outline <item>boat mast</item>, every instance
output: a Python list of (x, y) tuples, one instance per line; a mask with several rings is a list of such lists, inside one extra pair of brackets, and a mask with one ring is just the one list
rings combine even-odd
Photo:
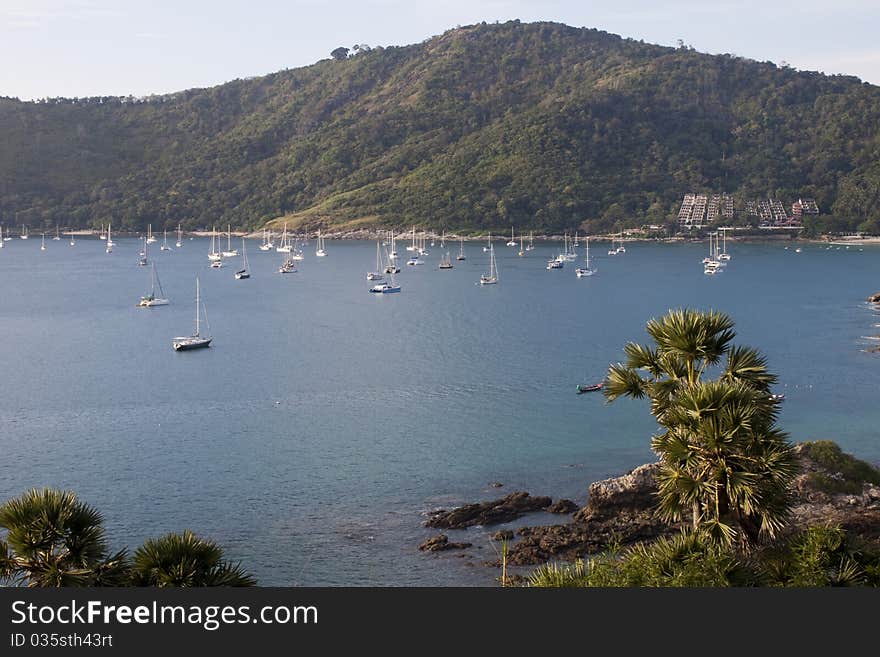
[(199, 308), (200, 296), (199, 283), (199, 279), (197, 276), (196, 283), (196, 301), (195, 324), (195, 336), (198, 336), (200, 327), (199, 324)]

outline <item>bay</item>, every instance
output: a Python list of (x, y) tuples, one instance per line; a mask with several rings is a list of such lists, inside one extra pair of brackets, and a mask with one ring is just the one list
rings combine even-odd
[[(544, 265), (561, 245), (542, 241), (525, 258), (496, 241), (500, 284), (477, 285), (489, 262), (480, 242), (465, 243), (467, 260), (441, 272), (439, 241), (421, 267), (401, 264), (400, 295), (372, 295), (364, 275), (375, 265), (375, 242), (328, 240), (326, 258), (315, 258), (312, 242), (296, 274), (276, 274), (282, 255), (248, 246), (251, 279), (233, 279), (240, 257), (210, 270), (207, 239), (186, 240), (179, 250), (150, 249), (170, 306), (144, 309), (135, 304), (149, 289), (149, 269), (137, 266), (138, 239), (118, 238), (112, 254), (104, 253), (104, 241), (82, 238), (74, 246), (50, 241), (43, 253), (35, 240), (6, 242), (0, 253), (0, 420), (0, 496), (5, 500), (31, 487), (67, 487), (103, 512), (113, 547), (135, 547), (147, 538), (187, 528), (217, 541), (264, 585), (493, 585), (498, 572), (480, 564), (497, 558), (492, 528), (476, 528), (450, 537), (475, 543), (463, 556), (420, 554), (416, 545), (436, 532), (422, 527), (425, 511), (522, 490), (585, 502), (588, 483), (652, 460), (648, 442), (655, 427), (645, 402), (605, 403), (600, 394), (575, 395), (576, 384), (598, 382), (629, 340), (646, 341), (645, 321), (678, 306), (723, 310), (736, 320), (737, 341), (763, 350), (785, 396), (780, 423), (794, 441), (832, 439), (860, 458), (880, 462), (879, 356), (864, 351), (878, 342), (880, 315), (863, 299), (880, 289), (880, 247), (840, 249), (805, 242), (800, 254), (778, 242), (727, 244), (734, 257), (722, 275), (703, 276), (704, 244), (627, 243), (627, 254), (609, 257), (600, 243), (590, 249), (598, 275), (577, 280), (573, 263), (549, 272)], [(170, 339), (193, 330), (195, 277), (199, 276), (214, 342), (209, 350), (176, 353)], [(565, 520), (540, 513), (512, 525)]]

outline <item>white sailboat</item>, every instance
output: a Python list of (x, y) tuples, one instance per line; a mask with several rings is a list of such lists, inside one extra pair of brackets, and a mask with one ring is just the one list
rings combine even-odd
[(227, 238), (227, 250), (222, 252), (221, 255), (223, 257), (235, 257), (239, 255), (238, 250), (231, 247), (231, 227), (232, 226), (228, 225)]
[(596, 269), (591, 267), (589, 252), (589, 236), (586, 237), (585, 252), (585, 263), (584, 267), (576, 269), (576, 274), (578, 278), (591, 276), (596, 273)]
[(138, 263), (139, 266), (145, 266), (149, 264), (148, 257), (148, 239), (144, 238), (144, 243), (143, 248), (139, 254), (139, 258)]
[(323, 257), (327, 256), (324, 243), (324, 238), (319, 229), (317, 237), (316, 251), (315, 253), (316, 257)]
[(718, 259), (723, 262), (730, 261), (732, 256), (726, 251), (726, 230), (721, 228), (722, 238), (722, 251), (718, 255)]
[[(155, 263), (152, 263), (151, 272), (151, 288), (149, 294), (142, 296), (138, 304), (139, 307), (151, 307), (155, 306), (168, 305), (169, 301), (165, 296), (155, 268)], [(157, 294), (158, 287), (158, 296)]]
[(518, 256), (523, 257), (525, 256), (527, 250), (526, 247), (525, 242), (522, 235), (521, 234), (519, 245), (520, 246), (519, 250), (517, 254)]
[(182, 247), (182, 237), (181, 226), (182, 225), (178, 224), (177, 233), (177, 240), (175, 246), (178, 248)]
[(70, 234), (70, 240), (69, 245), (71, 246), (75, 246), (76, 242), (75, 241), (74, 233), (72, 231)]
[(112, 248), (114, 244), (111, 237), (111, 224), (108, 223), (106, 235), (106, 246), (105, 250), (108, 254), (112, 252)]
[(21, 240), (25, 240), (29, 238), (27, 227), (24, 224), (22, 227), (22, 232), (20, 236)]
[(623, 243), (623, 231), (622, 229), (620, 233), (619, 244), (617, 248), (617, 252), (618, 254), (622, 254), (626, 252), (626, 250)]
[(154, 243), (157, 239), (153, 237), (151, 228), (151, 224), (148, 224), (147, 241), (147, 243)]
[(3, 237), (2, 230), (2, 224), (0, 224), (0, 248), (3, 248), (4, 244), (2, 243), (5, 241)]
[(458, 256), (457, 255), (456, 260), (461, 261), (467, 260), (463, 250), (463, 237), (460, 237), (460, 252)]
[(412, 232), (412, 243), (406, 247), (406, 251), (413, 252), (413, 251), (417, 251), (416, 238), (415, 228), (413, 225)]
[[(172, 346), (175, 351), (191, 350), (193, 349), (209, 347), (213, 337), (201, 335), (200, 323), (201, 305), (199, 280), (196, 276), (196, 301), (195, 324), (195, 329), (193, 334), (189, 336), (172, 338)], [(205, 324), (207, 325), (207, 317), (205, 313)]]
[(452, 269), (453, 265), (449, 251), (447, 251), (445, 255), (441, 259), (439, 265), (439, 269)]
[(297, 270), (294, 258), (288, 255), (283, 259), (281, 264), (277, 272), (283, 274), (290, 273), (296, 273)]
[(99, 235), (99, 239), (102, 240), (106, 240), (106, 236), (104, 228), (104, 226), (102, 223), (101, 228)]
[(482, 248), (483, 252), (488, 252), (491, 250), (492, 246), (491, 237), (491, 232), (488, 236), (487, 241), (487, 245)]
[(245, 238), (242, 236), (242, 249), (243, 265), (241, 270), (235, 272), (234, 276), (236, 280), (245, 279), (249, 279), (250, 277), (249, 267), (246, 250)]
[(210, 250), (208, 255), (208, 259), (214, 262), (220, 261), (222, 257), (221, 253), (217, 250), (216, 241), (216, 226), (212, 227), (211, 244)]
[(52, 238), (54, 242), (55, 241), (60, 241), (60, 234), (58, 225), (56, 225), (56, 235)]
[(46, 250), (45, 239), (45, 233), (42, 233), (41, 238), (41, 248), (40, 246), (41, 251), (45, 251)]
[(376, 246), (376, 265), (375, 270), (367, 273), (365, 278), (369, 281), (381, 281), (385, 279), (382, 273), (381, 256), (381, 248), (380, 241), (377, 239)]
[(163, 230), (163, 242), (160, 248), (160, 250), (164, 251), (171, 250), (171, 247), (168, 245), (167, 240), (167, 230)]
[(287, 253), (291, 252), (292, 248), (290, 244), (288, 235), (287, 230), (287, 223), (285, 222), (283, 231), (281, 237), (280, 245), (276, 248), (276, 252)]
[(529, 244), (526, 248), (526, 251), (530, 251), (534, 249), (533, 242), (533, 233), (534, 232), (530, 231), (530, 235)]
[(398, 293), (401, 291), (401, 287), (396, 281), (393, 273), (389, 273), (389, 280), (378, 283), (369, 289), (369, 293), (382, 294)]
[(511, 230), (511, 239), (505, 244), (508, 246), (517, 246), (517, 243), (514, 238), (514, 229), (512, 225)]
[(263, 242), (259, 248), (262, 251), (271, 251), (274, 247), (274, 246), (271, 240), (271, 231), (264, 229), (263, 232)]
[(490, 246), (490, 266), (489, 273), (481, 275), (480, 281), (480, 285), (498, 284), (498, 274), (494, 251), (494, 247)]

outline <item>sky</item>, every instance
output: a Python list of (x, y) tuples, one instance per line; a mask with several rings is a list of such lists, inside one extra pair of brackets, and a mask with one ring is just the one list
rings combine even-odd
[(334, 47), (364, 44), (375, 47), (417, 43), (457, 26), (508, 20), (561, 22), (576, 27), (593, 27), (626, 37), (672, 47), (680, 40), (701, 52), (728, 53), (805, 70), (851, 75), (880, 85), (880, 0), (600, 0), (106, 0), (0, 0), (0, 95), (29, 100), (48, 97), (143, 96), (181, 91), (308, 65), (327, 58)]

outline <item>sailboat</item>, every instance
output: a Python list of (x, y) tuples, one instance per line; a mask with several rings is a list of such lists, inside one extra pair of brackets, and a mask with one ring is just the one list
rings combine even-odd
[[(386, 252), (386, 257), (387, 263), (384, 269), (384, 273), (391, 274), (400, 273), (400, 269), (396, 262), (396, 255), (392, 256), (393, 251), (391, 252)], [(393, 245), (393, 238), (392, 243)]]
[[(172, 338), (172, 346), (175, 351), (191, 350), (193, 349), (209, 347), (212, 338), (201, 335), (200, 328), (200, 315), (201, 305), (199, 280), (196, 276), (196, 301), (195, 324), (195, 332), (190, 336)], [(205, 323), (207, 326), (207, 317), (205, 313)]]
[(411, 251), (409, 252), (417, 251), (416, 240), (415, 228), (413, 225), (412, 232), (412, 243), (406, 247), (406, 251)]
[(456, 260), (461, 261), (467, 260), (463, 250), (463, 237), (460, 237), (460, 252), (458, 256), (457, 255)]
[(304, 256), (302, 248), (300, 248), (300, 244), (299, 237), (295, 236), (293, 244), (291, 248), (291, 259), (295, 261), (300, 261), (304, 260)]
[(99, 235), (99, 239), (102, 240), (106, 240), (106, 235), (104, 230), (104, 226), (102, 223), (101, 228)]
[(589, 235), (586, 238), (585, 252), (586, 250), (585, 259), (585, 263), (584, 267), (576, 269), (576, 274), (578, 278), (591, 276), (596, 273), (596, 270), (592, 268), (590, 264), (589, 247)]
[(394, 260), (398, 258), (398, 254), (396, 250), (396, 241), (393, 229), (390, 232), (390, 244), (389, 259)]
[(71, 246), (75, 246), (76, 242), (75, 241), (74, 233), (72, 231), (70, 234), (70, 240), (69, 245)]
[[(165, 296), (155, 268), (155, 263), (152, 263), (151, 272), (151, 289), (148, 295), (142, 296), (138, 304), (139, 307), (149, 307), (165, 305), (169, 305), (169, 300)], [(157, 297), (156, 290), (157, 286), (159, 293)]]
[(242, 237), (242, 248), (243, 264), (243, 268), (234, 274), (235, 279), (246, 279), (250, 278), (250, 274), (246, 250), (245, 239), (246, 238)]
[(384, 278), (381, 269), (381, 254), (380, 250), (381, 248), (379, 239), (376, 243), (376, 266), (375, 270), (367, 273), (365, 278), (369, 281), (380, 281), (384, 280)]
[(533, 233), (534, 232), (530, 231), (530, 235), (529, 244), (526, 248), (526, 251), (530, 251), (534, 249), (533, 242)]
[(506, 245), (509, 246), (517, 246), (517, 243), (514, 238), (514, 229), (512, 225), (511, 230), (511, 237), (510, 241), (508, 241)]
[(522, 234), (520, 240), (519, 246), (520, 244), (520, 248), (517, 255), (521, 257), (525, 256), (526, 251), (526, 247), (525, 242), (522, 236)]
[(41, 240), (41, 251), (45, 251), (46, 250), (45, 239), (45, 233), (42, 233)]
[(318, 257), (324, 257), (327, 255), (325, 249), (324, 238), (321, 234), (320, 230), (318, 231), (317, 240), (316, 251), (315, 255)]
[(290, 244), (288, 235), (287, 230), (287, 223), (285, 222), (283, 231), (281, 237), (281, 241), (278, 247), (276, 247), (276, 252), (287, 253), (291, 252), (292, 248)]
[(2, 246), (2, 243), (7, 241), (11, 241), (12, 237), (8, 234), (4, 237), (2, 235), (2, 226), (0, 226), (0, 246)]
[(22, 227), (22, 232), (20, 238), (24, 240), (28, 239), (29, 235), (28, 234), (27, 228), (24, 224)]
[(222, 252), (221, 255), (223, 257), (235, 257), (239, 255), (237, 250), (231, 248), (231, 227), (232, 226), (228, 225), (227, 238), (227, 250)]
[(181, 226), (182, 225), (178, 224), (177, 233), (177, 240), (175, 246), (178, 248), (182, 247), (182, 237)]
[(616, 250), (618, 254), (621, 254), (626, 252), (626, 250), (623, 243), (623, 230), (621, 229), (619, 241), (619, 244)]
[(729, 261), (732, 257), (726, 250), (726, 230), (721, 228), (722, 236), (722, 250), (718, 257), (719, 261)]
[(111, 238), (111, 225), (108, 223), (106, 235), (106, 248), (105, 250), (108, 254), (112, 252), (112, 248), (114, 244)]
[(157, 239), (153, 237), (151, 228), (151, 224), (148, 224), (147, 241), (147, 243), (154, 243)]
[(51, 238), (54, 240), (52, 241), (60, 241), (61, 238), (60, 237), (59, 228), (56, 224), (56, 233), (55, 237)]
[(480, 285), (498, 284), (498, 274), (494, 251), (494, 247), (490, 246), (490, 269), (488, 274), (481, 275), (480, 281)]
[(399, 293), (401, 290), (401, 286), (397, 284), (393, 273), (389, 273), (389, 281), (378, 283), (370, 288), (368, 292), (379, 294)]
[(263, 251), (270, 251), (274, 246), (271, 241), (271, 231), (267, 232), (266, 228), (263, 231), (263, 242), (260, 246), (259, 249)]
[(160, 248), (161, 251), (171, 250), (171, 248), (167, 243), (167, 230), (163, 230), (163, 243)]
[(441, 236), (441, 242), (440, 244), (441, 248), (445, 248), (445, 229), (444, 229)]
[(487, 242), (487, 246), (484, 246), (482, 250), (484, 251), (482, 252), (489, 252), (492, 246), (491, 237), (491, 232), (488, 236)]
[(148, 257), (148, 242), (149, 244), (147, 237), (144, 240), (144, 245), (142, 250), (139, 255), (139, 259), (138, 264), (140, 266), (145, 266), (149, 264)]
[(449, 252), (447, 251), (445, 256), (442, 257), (439, 265), (439, 269), (452, 269), (453, 266)]
[(0, 224), (0, 248), (3, 248), (4, 244), (3, 246), (4, 239), (2, 233), (2, 224)]
[(216, 226), (212, 227), (211, 245), (210, 250), (208, 255), (208, 259), (215, 262), (220, 261), (222, 257), (221, 253), (217, 250), (216, 241)]
[(296, 273), (297, 270), (294, 258), (288, 255), (282, 262), (277, 272), (283, 274), (290, 273)]

